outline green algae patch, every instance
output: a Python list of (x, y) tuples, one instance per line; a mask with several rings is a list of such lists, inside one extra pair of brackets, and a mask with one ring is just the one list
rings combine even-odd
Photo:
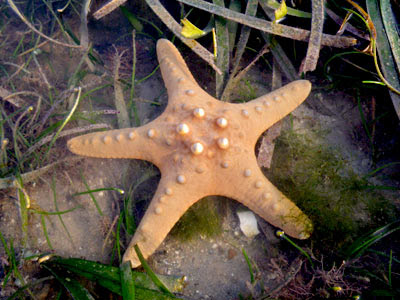
[(393, 204), (377, 191), (364, 188), (372, 185), (351, 169), (349, 162), (344, 159), (339, 150), (331, 148), (319, 142), (321, 138), (321, 133), (313, 132), (305, 134), (289, 130), (281, 135), (277, 140), (271, 169), (268, 172), (268, 177), (280, 190), (297, 204), (311, 219), (314, 225), (314, 232), (311, 237), (312, 240), (328, 247), (340, 248), (345, 242), (351, 241), (354, 237), (386, 222), (394, 220), (395, 214), (395, 209)]
[(176, 225), (172, 228), (171, 234), (175, 237), (183, 241), (188, 241), (199, 236), (210, 237), (216, 236), (222, 232), (222, 222), (221, 218), (218, 213), (218, 205), (213, 197), (205, 197), (199, 201), (194, 204), (180, 219)]

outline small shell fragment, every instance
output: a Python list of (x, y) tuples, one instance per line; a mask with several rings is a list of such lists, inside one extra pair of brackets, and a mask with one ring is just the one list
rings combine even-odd
[(258, 229), (257, 222), (257, 221), (253, 212), (249, 211), (239, 211), (241, 212), (237, 212), (237, 214), (239, 218), (240, 224), (240, 228), (244, 235), (247, 237), (251, 238), (255, 236), (260, 233)]

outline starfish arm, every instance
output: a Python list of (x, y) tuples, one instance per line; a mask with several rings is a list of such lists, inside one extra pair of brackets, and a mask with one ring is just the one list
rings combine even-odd
[(133, 247), (137, 244), (145, 259), (151, 255), (159, 246), (173, 227), (183, 214), (187, 211), (189, 207), (202, 198), (206, 196), (207, 184), (204, 179), (194, 173), (192, 176), (182, 177), (182, 181), (170, 173), (162, 172), (163, 175), (156, 192), (131, 241), (124, 255), (123, 260), (130, 261), (133, 268), (137, 267), (141, 264)]
[(157, 43), (157, 56), (159, 61), (162, 74), (164, 81), (168, 91), (175, 87), (174, 79), (181, 77), (186, 78), (184, 79), (197, 83), (187, 66), (183, 58), (177, 49), (169, 40), (165, 39), (160, 39)]
[(303, 239), (307, 239), (312, 231), (312, 224), (308, 217), (290, 200), (273, 185), (264, 175), (259, 168), (255, 159), (245, 159), (232, 165), (229, 172), (227, 171), (219, 185), (220, 189), (218, 194), (229, 197), (238, 201), (246, 206), (263, 218), (271, 224), (283, 230), (289, 235), (296, 238)]
[(311, 90), (311, 83), (307, 80), (297, 80), (269, 93), (244, 104), (236, 104), (240, 110), (242, 115), (244, 130), (250, 134), (255, 141), (263, 132), (297, 108), (306, 98), (309, 94)]
[(163, 79), (168, 92), (168, 106), (173, 107), (178, 104), (189, 103), (193, 106), (204, 105), (208, 102), (214, 102), (214, 106), (219, 101), (212, 97), (199, 86), (179, 52), (171, 42), (165, 39), (160, 39), (157, 43), (157, 54)]
[(164, 145), (163, 133), (158, 124), (158, 119), (141, 127), (135, 128), (130, 128), (91, 133), (73, 138), (68, 141), (67, 145), (70, 151), (76, 154), (92, 157), (105, 158), (121, 158), (140, 159), (149, 161), (159, 166), (168, 153), (167, 149)]

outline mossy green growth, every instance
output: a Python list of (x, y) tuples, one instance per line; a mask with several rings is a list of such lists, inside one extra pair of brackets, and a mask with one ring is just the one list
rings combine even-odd
[(337, 149), (332, 149), (319, 142), (322, 133), (299, 133), (289, 129), (279, 137), (277, 141), (269, 177), (274, 184), (286, 195), (296, 203), (312, 220), (315, 229), (311, 238), (320, 244), (332, 248), (337, 248), (354, 237), (370, 229), (394, 219), (395, 211), (394, 206), (380, 194), (373, 190), (364, 188), (369, 184), (353, 171)]
[(232, 102), (242, 103), (250, 101), (257, 98), (258, 96), (255, 88), (253, 84), (249, 80), (245, 79), (239, 82), (237, 87), (235, 89), (235, 95), (231, 98), (236, 99)]
[(176, 225), (172, 228), (171, 234), (176, 237), (183, 241), (187, 241), (191, 239), (199, 236), (203, 236), (210, 237), (218, 235), (222, 232), (221, 221), (218, 211), (217, 203), (213, 197), (207, 197), (202, 199), (193, 205), (181, 218)]

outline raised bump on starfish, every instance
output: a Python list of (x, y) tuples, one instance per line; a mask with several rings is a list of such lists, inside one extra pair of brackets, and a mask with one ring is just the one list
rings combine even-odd
[(281, 228), (288, 234), (297, 238), (307, 238), (312, 230), (311, 222), (294, 203), (287, 198), (268, 181), (259, 168), (255, 157), (254, 148), (258, 138), (265, 130), (288, 114), (304, 101), (311, 89), (311, 84), (304, 80), (294, 82), (245, 104), (233, 104), (220, 101), (212, 97), (199, 87), (177, 49), (168, 40), (159, 40), (157, 44), (157, 53), (161, 68), (162, 75), (168, 91), (168, 104), (164, 112), (155, 120), (138, 128), (130, 128), (89, 134), (71, 139), (68, 143), (69, 150), (77, 154), (95, 157), (143, 159), (154, 163), (160, 170), (162, 177), (156, 192), (124, 256), (124, 261), (130, 260), (133, 267), (140, 265), (133, 248), (137, 242), (145, 258), (152, 254), (185, 211), (194, 203), (203, 197), (210, 195), (223, 195), (237, 200), (246, 205), (270, 223)]

